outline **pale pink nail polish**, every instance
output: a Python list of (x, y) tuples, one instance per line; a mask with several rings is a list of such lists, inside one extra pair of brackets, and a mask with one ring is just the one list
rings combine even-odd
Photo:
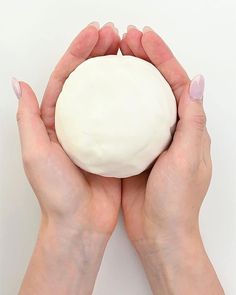
[(143, 29), (143, 33), (152, 31), (153, 32), (154, 31), (151, 27), (147, 26), (146, 25)]
[(89, 25), (88, 23), (88, 26), (92, 26), (98, 29), (100, 28), (100, 26), (99, 22), (95, 21), (93, 23), (92, 21)]
[(192, 79), (189, 90), (189, 94), (191, 99), (196, 100), (201, 100), (203, 99), (203, 95), (205, 86), (205, 81), (203, 75), (198, 75)]
[(105, 23), (103, 27), (108, 26), (112, 27), (113, 29), (114, 27), (114, 23), (112, 22), (108, 22), (106, 23)]
[(137, 27), (133, 25), (128, 25), (127, 27), (127, 31), (129, 31), (133, 29), (137, 29)]
[(106, 25), (105, 23), (103, 27), (110, 27), (118, 34), (119, 33), (117, 28), (115, 26), (113, 22), (107, 22)]
[(11, 81), (14, 92), (18, 99), (20, 99), (20, 98), (22, 94), (21, 88), (20, 84), (17, 79), (13, 77)]

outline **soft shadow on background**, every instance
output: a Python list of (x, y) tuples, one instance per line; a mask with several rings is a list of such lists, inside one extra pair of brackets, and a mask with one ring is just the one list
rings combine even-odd
[[(59, 58), (73, 38), (88, 23), (96, 19), (102, 24), (113, 20), (123, 34), (128, 24), (134, 24), (141, 28), (145, 25), (150, 25), (166, 40), (188, 72), (191, 77), (199, 73), (205, 74), (206, 79), (205, 107), (208, 118), (208, 126), (212, 139), (212, 155), (214, 167), (212, 182), (201, 212), (201, 229), (206, 248), (221, 281), (227, 295), (236, 295), (235, 275), (236, 271), (236, 152), (236, 104), (235, 93), (236, 77), (235, 73), (236, 65), (236, 23), (235, 19), (236, 5), (235, 0), (201, 0), (195, 1), (181, 0), (177, 1), (167, 0), (114, 1), (108, 0), (93, 1), (89, 0), (83, 1), (74, 0), (8, 1), (0, 0), (0, 90), (0, 233), (0, 295), (16, 295), (35, 243), (39, 221), (39, 207), (24, 174), (20, 157), (20, 149), (15, 118), (17, 101), (10, 87), (11, 76), (28, 81), (36, 92), (40, 100), (50, 74)], [(94, 295), (150, 295), (151, 293), (140, 263), (127, 239), (120, 221), (106, 251), (94, 291)]]

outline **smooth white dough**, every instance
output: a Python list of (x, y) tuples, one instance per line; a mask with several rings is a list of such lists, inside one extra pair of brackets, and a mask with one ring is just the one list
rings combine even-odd
[(171, 139), (176, 120), (176, 101), (169, 85), (157, 69), (150, 63), (138, 58), (130, 56), (111, 55), (88, 59), (76, 68), (70, 75), (66, 81), (56, 104), (55, 125), (58, 139), (64, 150), (76, 165), (89, 172), (103, 176), (123, 178), (139, 174), (146, 169), (167, 146)]

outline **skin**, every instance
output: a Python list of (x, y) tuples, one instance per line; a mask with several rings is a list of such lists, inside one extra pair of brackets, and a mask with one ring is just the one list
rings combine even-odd
[(95, 26), (89, 25), (76, 37), (55, 68), (49, 80), (40, 109), (33, 90), (24, 82), (20, 83), (22, 94), (19, 100), (19, 106), (17, 117), (20, 135), (23, 161), (26, 174), (39, 202), (42, 213), (42, 218), (38, 241), (19, 294), (91, 294), (95, 280), (106, 244), (116, 224), (121, 200), (121, 179), (106, 178), (84, 172), (72, 163), (58, 142), (55, 131), (54, 118), (56, 101), (66, 79), (73, 70), (86, 59), (95, 56), (117, 53), (120, 39), (113, 27), (109, 25), (98, 30)]
[[(39, 202), (43, 214), (37, 243), (19, 293), (21, 295), (36, 294), (84, 294), (91, 294), (106, 245), (116, 224), (119, 210), (122, 207), (127, 232), (142, 261), (154, 294), (210, 294), (224, 294), (220, 284), (204, 249), (199, 232), (198, 220), (199, 210), (209, 185), (211, 174), (210, 141), (205, 125), (206, 121), (202, 101), (192, 101), (189, 97), (189, 78), (164, 42), (157, 34), (150, 30), (143, 33), (132, 27), (122, 41), (111, 23), (99, 30), (93, 25), (87, 26), (74, 40), (53, 71), (44, 95), (41, 107), (39, 107), (36, 97), (27, 83), (20, 82), (22, 93), (19, 102), (17, 117), (20, 135), (23, 161), (26, 174)], [(64, 83), (69, 74), (86, 59), (95, 56), (110, 54), (116, 54), (119, 46), (123, 54), (133, 55), (153, 63), (168, 81), (176, 97), (179, 119), (173, 141), (167, 151), (163, 152), (152, 168), (137, 176), (125, 179), (106, 178), (85, 172), (73, 164), (58, 143), (54, 125), (55, 105)]]
[(142, 261), (154, 294), (195, 294), (224, 294), (215, 272), (207, 256), (200, 236), (198, 219), (200, 208), (209, 186), (212, 170), (210, 151), (210, 139), (206, 126), (206, 116), (203, 109), (202, 100), (191, 100), (189, 93), (190, 80), (184, 70), (168, 47), (158, 35), (148, 27), (144, 28), (144, 33), (131, 26), (121, 42), (121, 50), (124, 55), (132, 55), (149, 61), (161, 72), (171, 87), (176, 99), (178, 110), (178, 121), (172, 142), (168, 149), (161, 154), (152, 168), (139, 175), (122, 180), (122, 206), (126, 229), (129, 236)]

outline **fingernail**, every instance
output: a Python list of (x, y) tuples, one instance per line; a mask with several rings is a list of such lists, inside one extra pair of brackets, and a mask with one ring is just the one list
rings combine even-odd
[(112, 28), (115, 29), (114, 23), (112, 22), (108, 22), (106, 23), (105, 23), (103, 27), (107, 27), (107, 26)]
[(105, 23), (103, 27), (111, 27), (115, 33), (116, 31), (117, 35), (119, 33), (117, 28), (115, 26), (113, 22), (107, 22), (106, 25)]
[(154, 31), (151, 27), (147, 26), (144, 26), (143, 29), (143, 33), (152, 31), (153, 33)]
[(17, 79), (13, 77), (11, 81), (14, 92), (18, 99), (20, 99), (22, 93), (20, 84)]
[(193, 78), (190, 84), (189, 93), (191, 99), (196, 100), (202, 100), (203, 98), (204, 89), (205, 85), (205, 81), (203, 75), (197, 75), (197, 76)]
[(95, 21), (90, 23), (89, 22), (88, 26), (92, 26), (98, 29), (100, 28), (100, 26), (99, 22)]
[(129, 31), (133, 29), (137, 29), (137, 27), (133, 25), (128, 25), (127, 27), (127, 31)]
[(124, 39), (126, 37), (127, 33), (124, 33), (122, 37)]

